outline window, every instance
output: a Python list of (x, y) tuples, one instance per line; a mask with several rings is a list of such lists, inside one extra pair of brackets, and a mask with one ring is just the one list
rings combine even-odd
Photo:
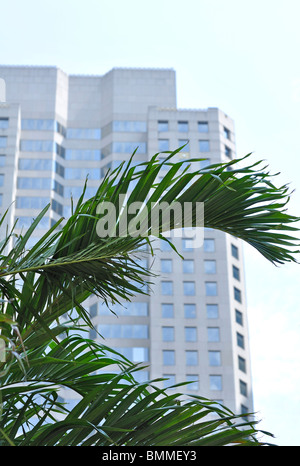
[(176, 381), (176, 379), (175, 374), (163, 374), (163, 378), (167, 379), (168, 380), (164, 380), (163, 385), (164, 385), (164, 389), (171, 388), (172, 388), (171, 386), (175, 385)]
[(203, 159), (205, 160), (200, 160), (200, 169), (204, 169), (210, 165), (210, 159)]
[(206, 310), (207, 318), (212, 319), (218, 318), (219, 316), (218, 308), (218, 304), (206, 304)]
[(158, 150), (161, 151), (169, 151), (169, 140), (167, 139), (159, 139), (158, 142)]
[(101, 130), (98, 128), (67, 128), (66, 133), (67, 140), (68, 139), (101, 139)]
[(240, 280), (240, 272), (239, 268), (233, 265), (232, 269), (233, 273), (233, 277), (238, 280)]
[(241, 334), (237, 332), (237, 345), (242, 348), (245, 348), (244, 336)]
[(173, 350), (163, 350), (163, 365), (175, 365), (175, 351)]
[[(62, 165), (57, 162), (55, 162), (55, 170), (56, 174), (57, 174), (63, 178), (64, 178), (65, 174), (65, 169)], [(73, 169), (71, 169), (67, 168), (69, 169), (66, 169), (66, 171), (71, 172), (69, 171)]]
[(208, 122), (198, 122), (198, 132), (203, 133), (207, 133), (208, 131)]
[(183, 260), (182, 264), (183, 268), (183, 273), (194, 273), (194, 260)]
[(242, 394), (242, 395), (247, 397), (247, 385), (244, 381), (240, 380), (240, 394)]
[(101, 159), (101, 154), (100, 150), (84, 149), (66, 149), (65, 152), (65, 159), (68, 160), (79, 160), (96, 161), (100, 161)]
[(50, 200), (49, 197), (37, 196), (25, 196), (27, 197), (18, 196), (16, 200), (16, 207), (22, 209), (36, 209), (41, 210), (48, 204)]
[[(131, 361), (135, 363), (141, 362), (145, 362), (149, 361), (149, 348), (145, 347), (115, 347), (113, 349)], [(116, 355), (114, 355), (114, 357), (119, 357)]]
[[(25, 216), (20, 216), (19, 218), (18, 216), (17, 228), (22, 228), (26, 229), (30, 227), (34, 220), (34, 218), (33, 217)], [(39, 222), (37, 226), (37, 229), (45, 229), (49, 227), (49, 218), (47, 217), (43, 217)]]
[(56, 143), (55, 144), (55, 150), (56, 154), (63, 158), (65, 158), (65, 148), (60, 145)]
[(188, 342), (193, 342), (197, 341), (197, 328), (195, 327), (185, 327), (185, 341)]
[(172, 251), (172, 246), (171, 248), (170, 242), (169, 244), (166, 240), (162, 240), (161, 238), (160, 243), (160, 250), (163, 252), (167, 252)]
[(0, 148), (6, 148), (7, 146), (7, 137), (5, 136), (0, 136)]
[(20, 147), (21, 151), (36, 152), (54, 152), (55, 146), (53, 141), (49, 140), (21, 140), (20, 145)]
[(0, 174), (0, 187), (3, 187), (4, 183), (4, 174)]
[(204, 263), (204, 269), (205, 273), (210, 274), (215, 274), (216, 272), (216, 261), (214, 260), (205, 260)]
[(209, 365), (212, 366), (221, 366), (221, 352), (219, 351), (210, 351), (208, 352), (209, 358)]
[(230, 140), (231, 138), (231, 134), (230, 130), (225, 127), (224, 128), (224, 136), (225, 138)]
[(186, 365), (189, 366), (194, 366), (198, 365), (198, 351), (191, 351), (187, 350), (186, 352), (185, 350), (186, 361)]
[(188, 122), (186, 121), (178, 121), (178, 131), (181, 132), (188, 132), (189, 127), (188, 126)]
[(112, 128), (113, 132), (146, 132), (147, 130), (147, 125), (145, 121), (131, 121), (122, 120), (118, 121), (113, 121), (112, 126)]
[(195, 294), (195, 282), (183, 282), (183, 287), (184, 295), (187, 296), (194, 296)]
[(213, 239), (204, 239), (203, 245), (204, 251), (205, 252), (215, 252), (215, 240)]
[(0, 155), (0, 167), (4, 167), (6, 163), (6, 156), (4, 155)]
[(186, 146), (184, 147), (183, 147), (182, 151), (183, 153), (190, 152), (189, 141), (186, 139), (179, 139), (178, 141), (178, 145), (179, 147)]
[(0, 118), (0, 129), (7, 129), (9, 125), (9, 119), (7, 118)]
[(161, 132), (165, 132), (169, 130), (169, 125), (168, 121), (164, 121), (160, 120), (162, 121), (158, 121), (158, 131)]
[(169, 303), (164, 303), (161, 305), (162, 313), (162, 317), (165, 318), (173, 318), (174, 316), (174, 308), (173, 304)]
[(241, 303), (242, 302), (241, 291), (235, 287), (234, 288), (234, 299), (239, 302)]
[(119, 153), (127, 153), (131, 154), (136, 150), (137, 155), (138, 154), (145, 154), (146, 152), (146, 143), (144, 142), (113, 142), (112, 145), (112, 152)]
[(90, 317), (93, 318), (97, 316), (98, 312), (98, 307), (97, 303), (94, 303), (94, 304), (90, 306), (89, 311)]
[(227, 146), (225, 146), (225, 154), (228, 158), (232, 159), (232, 150)]
[(161, 291), (163, 295), (173, 295), (173, 282), (171, 281), (162, 281), (161, 284)]
[(238, 249), (235, 245), (231, 244), (231, 250), (232, 256), (236, 258), (237, 259), (239, 259), (239, 253)]
[(170, 341), (174, 341), (174, 327), (162, 327), (162, 340), (165, 342)]
[(111, 304), (109, 307), (104, 303), (99, 303), (99, 315), (111, 315), (111, 311), (112, 311), (119, 316), (148, 316), (148, 303), (146, 302), (132, 301), (134, 302), (128, 302)]
[(55, 121), (51, 119), (22, 119), (21, 124), (21, 129), (24, 130), (31, 130), (36, 131), (34, 130), (47, 131), (54, 131), (55, 127)]
[(217, 282), (206, 282), (205, 284), (206, 296), (217, 296)]
[(186, 381), (189, 382), (186, 386), (188, 390), (192, 390), (194, 391), (199, 390), (199, 376), (195, 374), (189, 374), (187, 375), (186, 376)]
[(17, 181), (17, 185), (18, 189), (31, 189), (35, 190), (46, 189), (50, 189), (51, 187), (51, 178), (39, 178), (23, 177), (19, 177)]
[(52, 170), (53, 164), (53, 163), (52, 159), (29, 159), (25, 158), (27, 159), (20, 159), (18, 164), (20, 170)]
[(184, 304), (184, 317), (187, 318), (196, 318), (196, 305), (194, 304)]
[(210, 390), (222, 390), (222, 376), (220, 375), (210, 375), (209, 378), (210, 386)]
[(2, 207), (3, 201), (3, 195), (1, 192), (0, 197), (0, 207)]
[(191, 240), (187, 238), (183, 238), (182, 241), (182, 250), (185, 252), (189, 252), (193, 251), (193, 249), (191, 245), (192, 241)]
[(54, 185), (53, 190), (58, 194), (63, 197), (64, 195), (64, 186), (60, 184), (60, 183), (55, 180), (54, 181)]
[(140, 383), (143, 383), (149, 380), (149, 373), (148, 371), (138, 370), (140, 371), (136, 371), (135, 376), (135, 380)]
[[(82, 192), (82, 186), (64, 186), (63, 189), (65, 194), (65, 198), (68, 198), (72, 196), (74, 198), (78, 198), (81, 196)], [(85, 193), (85, 197), (89, 198), (94, 196), (96, 194), (97, 188), (98, 187), (86, 187)]]
[(220, 340), (220, 331), (219, 327), (208, 327), (207, 330), (207, 334), (208, 342), (219, 342)]
[(200, 140), (199, 143), (199, 151), (202, 152), (209, 152), (210, 150), (210, 144), (208, 140)]
[(245, 373), (246, 373), (246, 360), (240, 356), (238, 356), (238, 366), (241, 371)]
[(80, 168), (66, 167), (65, 170), (65, 179), (71, 179), (84, 180), (87, 178), (91, 180), (99, 180), (101, 177), (100, 169), (98, 168)]
[(241, 414), (248, 414), (249, 410), (248, 407), (244, 406), (246, 405), (241, 404)]
[(123, 324), (125, 325), (117, 324), (103, 324), (99, 326), (99, 333), (105, 338), (114, 338), (137, 339), (148, 339), (148, 326), (140, 324), (141, 325), (131, 325)]
[(62, 204), (61, 204), (54, 199), (53, 198), (51, 205), (52, 210), (58, 214), (58, 215), (63, 216), (63, 208)]
[(161, 259), (161, 272), (164, 273), (172, 273), (172, 260), (166, 259)]
[(241, 311), (240, 313), (240, 311), (236, 309), (235, 311), (236, 321), (238, 323), (241, 325), (243, 325), (243, 315)]

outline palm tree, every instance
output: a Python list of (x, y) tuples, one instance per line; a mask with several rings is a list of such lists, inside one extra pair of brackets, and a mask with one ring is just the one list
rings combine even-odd
[[(287, 186), (274, 187), (273, 178), (259, 162), (247, 165), (248, 157), (225, 164), (212, 165), (201, 170), (188, 170), (185, 162), (175, 160), (180, 148), (160, 162), (158, 153), (148, 162), (133, 164), (134, 153), (131, 160), (105, 176), (93, 198), (85, 200), (86, 183), (82, 195), (76, 204), (69, 219), (59, 221), (31, 248), (27, 247), (28, 241), (50, 206), (45, 208), (23, 235), (15, 235), (15, 226), (7, 232), (0, 245), (1, 264), (0, 269), (1, 311), (0, 316), (1, 342), (5, 344), (5, 357), (0, 358), (0, 444), (23, 446), (73, 445), (180, 446), (221, 445), (261, 445), (257, 423), (242, 415), (236, 415), (225, 407), (198, 396), (186, 398), (181, 390), (184, 384), (176, 385), (177, 391), (171, 395), (157, 385), (158, 379), (139, 384), (135, 379), (135, 372), (142, 369), (104, 345), (76, 333), (83, 321), (88, 329), (93, 325), (85, 306), (86, 299), (94, 294), (107, 304), (129, 300), (141, 290), (139, 284), (151, 283), (151, 271), (144, 268), (139, 261), (142, 245), (148, 245), (150, 254), (154, 254), (151, 245), (151, 206), (164, 202), (172, 206), (175, 202), (183, 206), (187, 202), (192, 205), (191, 217), (185, 221), (184, 227), (197, 227), (196, 203), (204, 203), (204, 226), (221, 230), (242, 239), (254, 247), (267, 259), (276, 265), (295, 260), (297, 241), (289, 232), (298, 230), (293, 224), (299, 219), (284, 211), (290, 195)], [(119, 235), (124, 222), (124, 208), (119, 201), (121, 196), (128, 210), (136, 201), (143, 204), (139, 219), (145, 235)], [(99, 236), (97, 229), (101, 208), (108, 202), (115, 207), (114, 223), (109, 225), (107, 237)], [(59, 395), (62, 387), (77, 392), (80, 401), (72, 409), (62, 402)], [(168, 226), (160, 224), (155, 236), (164, 239), (164, 229), (172, 230), (179, 226), (175, 217)], [(163, 179), (158, 183), (158, 176), (165, 167)], [(135, 217), (127, 214), (126, 225)], [(116, 364), (119, 369), (117, 375), (112, 369)], [(2, 218), (0, 226), (4, 226), (6, 213)], [(191, 167), (197, 159), (189, 159)]]

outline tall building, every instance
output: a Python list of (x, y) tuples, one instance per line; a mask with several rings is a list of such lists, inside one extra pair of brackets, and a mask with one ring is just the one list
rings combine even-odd
[[(170, 69), (113, 69), (103, 76), (69, 75), (54, 67), (0, 66), (0, 76), (5, 82), (6, 100), (2, 81), (0, 104), (0, 199), (2, 211), (12, 204), (9, 219), (11, 223), (18, 217), (18, 228), (27, 228), (43, 207), (51, 201), (51, 210), (41, 223), (37, 237), (55, 221), (70, 213), (70, 195), (78, 199), (88, 174), (87, 196), (92, 196), (108, 168), (115, 167), (122, 161), (128, 159), (137, 147), (136, 160), (145, 161), (158, 152), (175, 149), (188, 142), (181, 154), (206, 159), (197, 164), (226, 162), (235, 156), (234, 124), (231, 118), (218, 108), (196, 109), (177, 109), (175, 72)], [(164, 243), (156, 242), (156, 254), (152, 270), (158, 273), (149, 296), (140, 294), (124, 307), (115, 308), (118, 319), (93, 297), (88, 304), (95, 328), (106, 338), (105, 344), (116, 349), (134, 362), (144, 362), (148, 368), (136, 374), (140, 379), (169, 378), (165, 385), (187, 381), (194, 382), (185, 387), (186, 393), (199, 395), (222, 402), (235, 412), (253, 412), (242, 247), (239, 240), (221, 232), (206, 229), (203, 247), (190, 250), (183, 238), (174, 238), (174, 244), (184, 257), (184, 261)]]

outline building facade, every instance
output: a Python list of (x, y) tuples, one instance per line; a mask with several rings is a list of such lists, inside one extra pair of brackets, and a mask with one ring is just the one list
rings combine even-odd
[[(80, 196), (85, 180), (88, 175), (87, 197), (93, 195), (107, 170), (130, 158), (133, 151), (137, 148), (135, 160), (146, 161), (156, 153), (174, 149), (186, 144), (180, 155), (203, 158), (201, 165), (228, 161), (235, 156), (234, 122), (218, 108), (184, 110), (176, 107), (176, 75), (172, 69), (114, 69), (102, 76), (69, 75), (54, 67), (0, 66), (0, 77), (5, 83), (5, 91), (1, 87), (0, 100), (0, 207), (2, 212), (10, 206), (8, 220), (11, 224), (18, 218), (17, 228), (26, 229), (44, 206), (51, 202), (51, 209), (39, 226), (36, 239), (62, 216), (68, 216), (71, 208), (71, 194), (75, 200)], [(156, 241), (152, 270), (158, 274), (148, 295), (138, 295), (124, 307), (115, 307), (118, 319), (93, 297), (88, 304), (95, 328), (92, 337), (99, 338), (97, 331), (105, 337), (105, 344), (117, 350), (136, 363), (140, 362), (149, 367), (136, 373), (140, 381), (166, 377), (165, 386), (186, 381), (193, 382), (184, 388), (187, 394), (195, 394), (219, 401), (237, 413), (253, 411), (242, 246), (240, 240), (218, 231), (206, 229), (203, 247), (189, 250), (184, 239), (175, 237), (174, 242), (184, 261), (163, 242)]]

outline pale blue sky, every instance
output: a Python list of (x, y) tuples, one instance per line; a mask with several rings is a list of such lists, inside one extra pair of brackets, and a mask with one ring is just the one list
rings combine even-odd
[[(300, 101), (300, 34), (299, 30), (300, 0), (185, 0), (154, 0), (147, 2), (140, 0), (11, 0), (1, 5), (0, 49), (1, 64), (56, 65), (68, 73), (81, 74), (103, 74), (115, 67), (170, 67), (176, 70), (178, 107), (185, 108), (219, 107), (235, 119), (238, 156), (254, 151), (254, 159), (265, 159), (274, 173), (280, 171), (278, 183), (290, 183), (292, 189), (296, 189), (291, 202), (291, 214), (300, 215), (299, 175), (300, 159), (299, 119)], [(261, 419), (260, 428), (273, 432), (279, 445), (300, 445), (299, 417), (300, 413), (300, 366), (299, 267), (294, 265), (277, 268), (268, 263), (250, 248), (246, 247), (245, 251), (255, 408)]]

